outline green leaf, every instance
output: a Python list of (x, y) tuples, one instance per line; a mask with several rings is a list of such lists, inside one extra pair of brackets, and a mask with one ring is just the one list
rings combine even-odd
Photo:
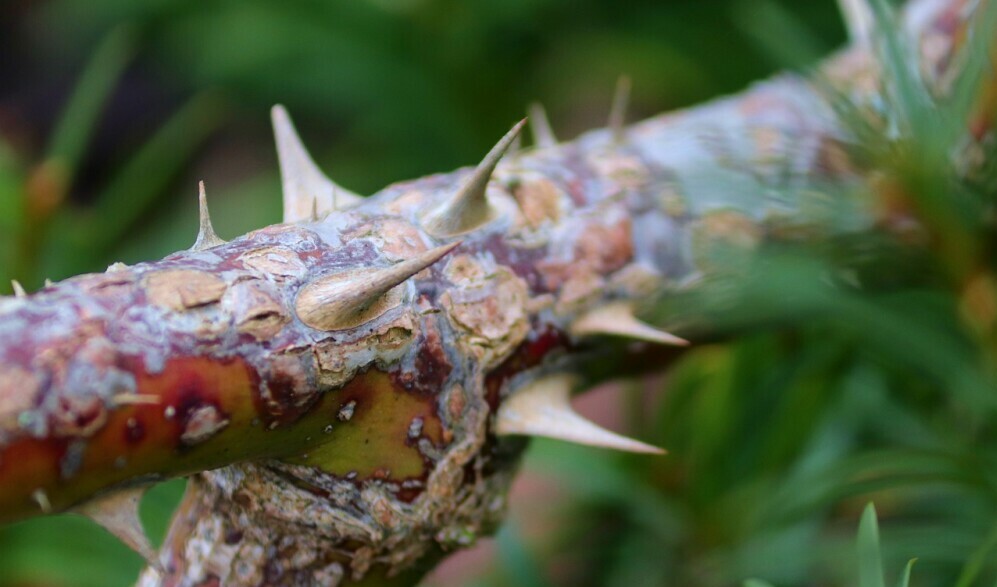
[(917, 560), (916, 558), (915, 558), (908, 561), (903, 574), (899, 580), (898, 579), (897, 587), (909, 587), (909, 583), (912, 569)]
[(743, 587), (775, 587), (770, 583), (764, 581), (756, 579), (748, 579), (743, 583)]
[(995, 525), (985, 540), (968, 559), (965, 563), (961, 573), (956, 583), (956, 587), (971, 587), (980, 575), (988, 561), (992, 559), (995, 550), (997, 550), (997, 525)]
[(869, 502), (864, 511), (859, 525), (857, 542), (859, 567), (859, 587), (885, 587), (880, 549), (879, 533), (876, 512), (873, 504)]

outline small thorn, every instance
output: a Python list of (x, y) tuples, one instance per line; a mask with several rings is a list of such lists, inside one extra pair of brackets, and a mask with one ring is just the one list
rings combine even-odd
[(16, 280), (11, 280), (13, 291), (16, 297), (23, 298), (27, 296), (26, 292), (22, 285)]
[(48, 278), (47, 277), (44, 281), (44, 287), (48, 288), (49, 287), (53, 286), (54, 284), (52, 280)]
[(873, 10), (869, 4), (869, 0), (838, 0), (839, 9), (844, 20), (852, 43), (859, 45), (866, 45), (872, 41), (875, 24), (875, 18)]
[(497, 412), (495, 430), (497, 435), (524, 435), (548, 437), (586, 445), (647, 454), (665, 454), (663, 449), (616, 434), (597, 425), (578, 415), (570, 406), (570, 392), (575, 383), (572, 375), (560, 374), (545, 377), (535, 381), (516, 391), (502, 403)]
[(621, 75), (617, 81), (613, 99), (608, 120), (608, 125), (612, 133), (613, 140), (618, 143), (623, 142), (625, 138), (625, 128), (627, 112), (629, 105), (632, 83), (630, 77), (626, 75)]
[(276, 143), (283, 188), (283, 222), (296, 222), (308, 220), (311, 216), (312, 202), (317, 202), (317, 210), (324, 215), (340, 209), (345, 209), (356, 205), (363, 201), (362, 197), (339, 186), (325, 175), (319, 168), (309, 154), (299, 136), (285, 108), (276, 104), (271, 111), (272, 122)]
[(115, 406), (132, 405), (157, 405), (161, 402), (159, 396), (148, 394), (121, 393), (112, 396), (112, 402)]
[(122, 490), (103, 496), (79, 506), (76, 511), (96, 522), (145, 559), (148, 564), (160, 572), (164, 570), (141, 524), (138, 511), (140, 502), (147, 488), (140, 487)]
[(435, 263), (459, 245), (459, 241), (420, 253), (414, 257), (387, 267), (352, 270), (321, 277), (302, 288), (297, 297), (295, 304), (297, 315), (303, 323), (318, 330), (329, 331), (349, 329), (374, 319), (401, 302), (400, 292), (396, 288), (414, 275)]
[(217, 236), (212, 225), (207, 204), (205, 185), (203, 181), (199, 181), (199, 229), (197, 237), (194, 244), (190, 249), (192, 251), (201, 251), (215, 247), (227, 242)]
[(52, 513), (52, 506), (44, 489), (38, 488), (32, 492), (31, 497), (33, 501), (35, 501), (43, 513)]
[(534, 145), (539, 148), (547, 148), (556, 146), (558, 142), (550, 123), (545, 109), (540, 102), (535, 102), (529, 105), (529, 119), (533, 137)]
[(487, 198), (487, 186), (496, 166), (522, 129), (528, 119), (523, 119), (514, 126), (491, 150), (473, 172), (471, 176), (459, 191), (442, 204), (431, 211), (424, 219), (424, 228), (433, 235), (443, 237), (461, 234), (489, 221), (493, 212)]
[(632, 302), (619, 301), (610, 303), (587, 312), (574, 321), (571, 327), (571, 333), (578, 337), (603, 334), (627, 337), (639, 340), (667, 345), (684, 346), (689, 345), (689, 341), (658, 329), (639, 320), (635, 316)]

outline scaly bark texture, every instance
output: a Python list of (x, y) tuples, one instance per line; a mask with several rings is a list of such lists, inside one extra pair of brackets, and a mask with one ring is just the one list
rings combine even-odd
[[(611, 302), (634, 301), (692, 288), (709, 274), (716, 250), (751, 249), (768, 239), (817, 238), (829, 230), (865, 230), (879, 221), (871, 203), (850, 209), (848, 227), (827, 222), (835, 203), (813, 196), (815, 190), (861, 183), (863, 175), (848, 155), (848, 135), (816, 84), (788, 75), (700, 108), (648, 120), (623, 131), (595, 130), (572, 142), (510, 154), (499, 163), (487, 184), (487, 211), (454, 231), (426, 230), (428, 222), (476, 173), (470, 169), (395, 184), (353, 207), (316, 220), (267, 227), (220, 245), (65, 280), (32, 295), (0, 301), (0, 521), (71, 508), (109, 491), (195, 473), (160, 556), (165, 573), (149, 569), (141, 585), (328, 585), (356, 581), (380, 582), (486, 534), (500, 521), (523, 439), (494, 434), (495, 414), (505, 399), (539, 377), (572, 370), (576, 350), (600, 348), (571, 327), (586, 314)], [(962, 2), (919, 1), (909, 11), (907, 23), (922, 44), (928, 78), (939, 80), (966, 25)], [(876, 104), (878, 71), (867, 47), (856, 47), (826, 64), (822, 75), (858, 105)], [(344, 300), (375, 281), (371, 276), (434, 250), (441, 258), (360, 305)]]

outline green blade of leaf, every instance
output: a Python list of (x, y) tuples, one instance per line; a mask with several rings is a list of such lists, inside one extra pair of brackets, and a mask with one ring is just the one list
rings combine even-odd
[(859, 570), (859, 587), (885, 587), (882, 565), (877, 517), (874, 505), (870, 502), (866, 507), (862, 515), (858, 530), (857, 543)]
[(968, 558), (956, 583), (956, 587), (971, 587), (979, 576), (986, 564), (991, 558), (997, 548), (997, 526), (994, 526), (987, 538), (973, 554)]
[(911, 577), (912, 569), (917, 560), (916, 558), (909, 560), (905, 568), (904, 572), (898, 581), (897, 587), (909, 587), (910, 577)]

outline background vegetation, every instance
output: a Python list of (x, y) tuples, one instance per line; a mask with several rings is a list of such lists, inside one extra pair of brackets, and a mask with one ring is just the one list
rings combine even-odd
[[(158, 257), (191, 245), (196, 231), (196, 180), (206, 180), (216, 227), (225, 238), (280, 220), (279, 183), (267, 112), (276, 101), (287, 105), (318, 161), (339, 183), (364, 194), (394, 181), (473, 163), (533, 100), (542, 100), (563, 139), (604, 123), (614, 80), (623, 71), (634, 78), (634, 118), (707, 100), (787, 67), (804, 69), (843, 43), (843, 31), (833, 1), (751, 0), (474, 0), (230, 0), (49, 0), (0, 3), (0, 284), (17, 277), (31, 290), (48, 279)], [(992, 236), (986, 220), (994, 187), (987, 182), (951, 187), (946, 153), (925, 152), (910, 143), (868, 146), (870, 158), (890, 168), (917, 211), (935, 211), (956, 196), (969, 207), (964, 214), (924, 214), (933, 233), (921, 246), (900, 248), (868, 236), (815, 248), (775, 248), (694, 300), (675, 300), (668, 315), (719, 315), (706, 340), (674, 362), (668, 376), (605, 389), (583, 401), (633, 434), (670, 449), (670, 456), (654, 459), (538, 441), (532, 446), (507, 526), (463, 568), (458, 560), (427, 580), (431, 584), (732, 586), (755, 576), (779, 585), (853, 585), (863, 569), (862, 587), (870, 587), (871, 525), (858, 552), (854, 536), (864, 505), (873, 500), (879, 511), (885, 567), (891, 584), (915, 555), (912, 585), (993, 585), (997, 577), (997, 458), (994, 416)], [(0, 585), (125, 585), (134, 579), (141, 561), (86, 519), (61, 515), (0, 528)], [(151, 535), (160, 537), (183, 482), (157, 487), (142, 504)], [(892, 107), (903, 116), (908, 137), (933, 145), (937, 129), (920, 121), (954, 122), (917, 110), (908, 91)]]

